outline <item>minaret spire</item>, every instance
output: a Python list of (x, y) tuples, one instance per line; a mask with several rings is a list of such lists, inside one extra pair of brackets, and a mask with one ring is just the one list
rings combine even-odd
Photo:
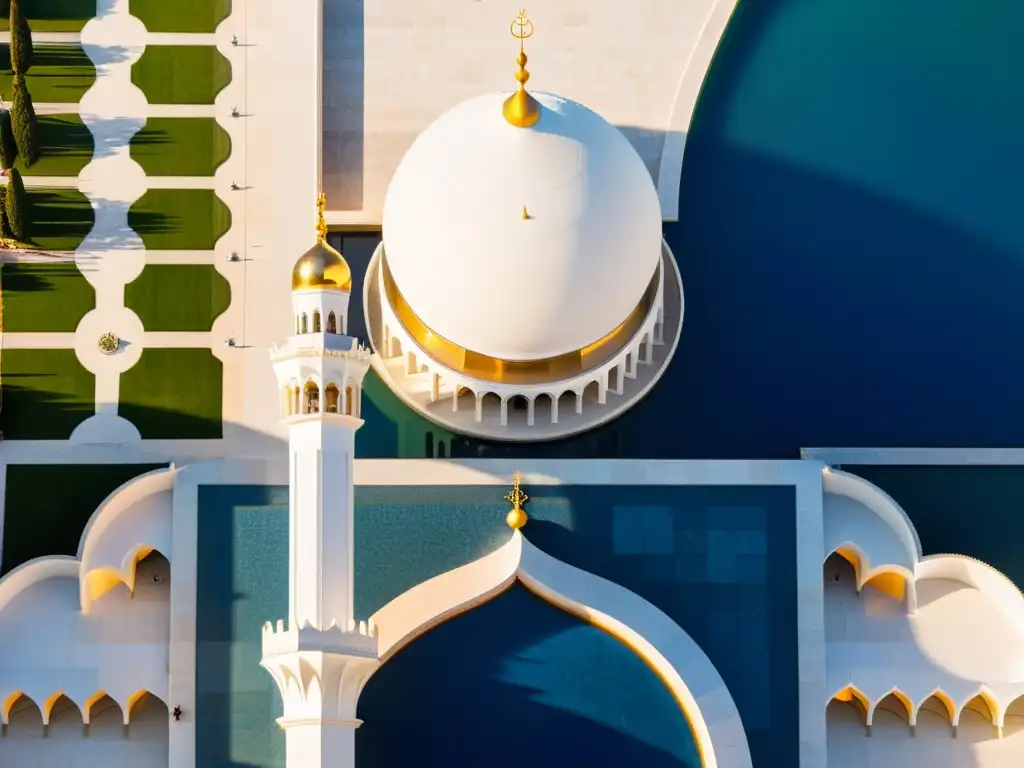
[(327, 242), (328, 228), (325, 217), (326, 205), (326, 195), (322, 190), (317, 197), (317, 208), (318, 218), (316, 230), (317, 234), (317, 243), (324, 246)]
[(531, 127), (537, 123), (541, 114), (541, 104), (524, 88), (531, 75), (526, 68), (528, 59), (524, 49), (524, 41), (534, 34), (534, 26), (525, 9), (521, 9), (511, 24), (510, 30), (513, 37), (520, 41), (520, 51), (517, 57), (518, 71), (515, 76), (518, 83), (518, 90), (503, 103), (503, 114), (507, 122), (516, 127)]
[(299, 259), (293, 271), (292, 294), (294, 332), (283, 345), (271, 349), (271, 358), (280, 387), (282, 423), (289, 434), (289, 617), (264, 626), (262, 663), (279, 685), (285, 712), (278, 722), (286, 732), (286, 768), (355, 768), (356, 705), (363, 686), (379, 664), (376, 631), (371, 622), (357, 622), (354, 613), (354, 435), (361, 426), (361, 385), (370, 363), (370, 352), (345, 333), (352, 275), (342, 256), (326, 244), (325, 197), (318, 196), (318, 243)]

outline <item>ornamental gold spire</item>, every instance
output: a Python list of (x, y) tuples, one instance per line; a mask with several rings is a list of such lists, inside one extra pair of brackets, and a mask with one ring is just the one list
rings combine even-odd
[(325, 193), (321, 191), (318, 196), (317, 201), (317, 208), (318, 218), (316, 230), (318, 238), (318, 244), (323, 245), (327, 243), (328, 227), (325, 219), (326, 201), (326, 197)]
[(508, 512), (506, 516), (506, 521), (509, 527), (517, 530), (523, 527), (528, 521), (528, 516), (522, 506), (529, 498), (527, 494), (520, 488), (521, 478), (521, 473), (517, 470), (513, 477), (513, 489), (505, 496), (505, 500), (513, 505), (513, 509)]
[(516, 74), (516, 79), (519, 83), (518, 90), (503, 103), (503, 114), (507, 122), (516, 127), (531, 127), (540, 119), (541, 107), (538, 101), (526, 91), (525, 85), (531, 75), (526, 69), (527, 57), (524, 50), (524, 41), (534, 34), (534, 26), (527, 14), (525, 9), (520, 9), (519, 13), (516, 18), (512, 21), (510, 29), (512, 36), (520, 41), (520, 51), (517, 57), (517, 63), (520, 69)]

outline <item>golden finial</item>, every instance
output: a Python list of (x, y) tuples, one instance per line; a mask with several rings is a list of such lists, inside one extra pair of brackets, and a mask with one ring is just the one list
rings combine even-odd
[(528, 211), (526, 206), (524, 204), (522, 211), (522, 220), (526, 220), (530, 219), (530, 215)]
[(513, 477), (513, 489), (504, 498), (513, 505), (513, 509), (508, 512), (506, 516), (506, 521), (509, 527), (517, 530), (523, 527), (528, 521), (528, 516), (522, 506), (529, 498), (525, 492), (520, 488), (521, 478), (521, 473), (517, 470)]
[(318, 220), (316, 230), (318, 237), (318, 243), (322, 245), (327, 243), (328, 227), (325, 219), (326, 201), (326, 197), (325, 193), (321, 191), (318, 196), (317, 201)]
[(520, 51), (517, 57), (517, 63), (520, 69), (516, 74), (516, 79), (519, 84), (518, 90), (503, 103), (503, 114), (507, 122), (517, 127), (531, 127), (540, 119), (541, 105), (525, 90), (525, 85), (531, 75), (526, 69), (527, 57), (524, 50), (524, 41), (534, 34), (534, 26), (527, 14), (525, 9), (520, 9), (519, 14), (512, 22), (510, 28), (512, 36), (520, 41)]

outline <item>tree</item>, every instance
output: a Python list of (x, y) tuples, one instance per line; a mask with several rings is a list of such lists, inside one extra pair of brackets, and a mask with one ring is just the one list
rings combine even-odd
[(17, 157), (17, 149), (10, 112), (6, 110), (0, 109), (0, 167), (7, 169), (12, 168)]
[(9, 171), (8, 183), (5, 198), (5, 210), (7, 223), (13, 237), (22, 242), (27, 242), (30, 238), (30, 227), (31, 219), (30, 202), (20, 174), (16, 168)]
[(11, 236), (10, 230), (7, 223), (6, 210), (6, 198), (7, 186), (0, 186), (0, 236), (7, 238)]
[(16, 148), (26, 167), (30, 167), (39, 159), (40, 153), (38, 138), (38, 125), (31, 97), (21, 75), (14, 75), (14, 94), (11, 110), (11, 119)]
[(30, 28), (27, 20), (21, 12), (21, 0), (10, 0), (9, 26), (10, 32), (10, 45), (11, 67), (15, 74), (25, 75), (31, 67), (34, 51)]

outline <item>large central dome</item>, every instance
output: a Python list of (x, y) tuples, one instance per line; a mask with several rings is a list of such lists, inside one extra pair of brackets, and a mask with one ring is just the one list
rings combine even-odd
[(624, 323), (643, 300), (661, 259), (661, 211), (653, 182), (640, 157), (620, 131), (583, 105), (554, 95), (532, 92), (540, 107), (540, 119), (529, 128), (511, 125), (502, 114), (507, 94), (491, 94), (468, 100), (446, 112), (417, 138), (398, 167), (385, 198), (383, 224), (385, 272), (408, 309), (429, 332), (472, 353), (509, 361), (534, 361), (574, 353), (604, 338)]

